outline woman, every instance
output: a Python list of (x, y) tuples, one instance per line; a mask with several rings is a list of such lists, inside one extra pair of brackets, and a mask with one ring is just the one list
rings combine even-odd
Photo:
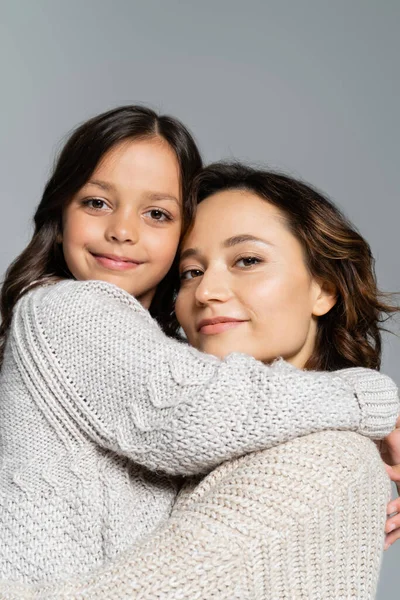
[[(313, 434), (224, 464), (205, 477), (187, 483), (174, 508), (171, 518), (156, 534), (105, 569), (79, 581), (34, 589), (10, 587), (3, 597), (80, 598), (210, 598), (227, 599), (328, 598), (370, 598), (374, 596), (382, 551), (385, 510), (389, 492), (388, 479), (374, 444), (354, 432), (329, 432)], [(254, 170), (244, 166), (217, 164), (206, 169), (196, 178), (193, 192), (199, 203), (195, 223), (182, 242), (179, 267), (181, 284), (176, 303), (176, 315), (190, 343), (221, 358), (233, 351), (247, 353), (267, 363), (280, 357), (288, 361), (275, 363), (287, 379), (297, 368), (334, 370), (345, 366), (378, 368), (380, 361), (380, 337), (378, 325), (381, 315), (396, 310), (380, 301), (373, 273), (371, 252), (368, 245), (329, 201), (308, 186), (287, 176)], [(277, 400), (283, 411), (291, 407), (283, 393)], [(371, 403), (380, 390), (369, 390)], [(357, 377), (358, 368), (348, 372)]]
[[(179, 489), (180, 477), (206, 473), (223, 462), (318, 430), (340, 428), (382, 438), (392, 430), (399, 410), (394, 383), (372, 369), (355, 373), (347, 368), (336, 374), (286, 369), (256, 361), (253, 357), (234, 353), (223, 361), (167, 337), (147, 311), (163, 321), (161, 295), (182, 234), (194, 210), (186, 188), (200, 160), (193, 139), (180, 122), (139, 107), (123, 107), (98, 116), (79, 127), (65, 144), (35, 215), (35, 230), (31, 241), (9, 270), (2, 291), (2, 324), (0, 334), (0, 454), (2, 464), (0, 482), (0, 577), (33, 583), (91, 571), (152, 534), (169, 516)], [(375, 398), (371, 393), (378, 385), (382, 393)], [(329, 297), (320, 309), (329, 309)]]

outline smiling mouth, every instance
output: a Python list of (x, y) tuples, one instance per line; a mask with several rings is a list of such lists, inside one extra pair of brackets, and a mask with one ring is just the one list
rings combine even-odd
[(244, 323), (248, 320), (243, 320), (223, 318), (215, 318), (217, 319), (212, 319), (201, 322), (198, 331), (200, 334), (207, 335), (215, 335), (237, 327)]
[(107, 269), (111, 270), (122, 271), (136, 269), (142, 263), (123, 257), (118, 257), (118, 256), (98, 254), (91, 252), (90, 254), (92, 255), (98, 264)]

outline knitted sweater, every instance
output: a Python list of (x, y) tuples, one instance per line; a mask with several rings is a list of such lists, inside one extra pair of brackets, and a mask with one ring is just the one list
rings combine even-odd
[(169, 520), (152, 536), (109, 565), (85, 576), (62, 583), (28, 587), (21, 584), (0, 583), (0, 598), (7, 600), (290, 600), (370, 600), (374, 599), (382, 555), (386, 506), (390, 493), (389, 481), (375, 446), (370, 440), (351, 432), (328, 431), (306, 436), (276, 447), (221, 465), (197, 485), (188, 484), (179, 496)]
[(245, 355), (232, 355), (223, 361), (166, 338), (147, 311), (127, 293), (103, 281), (77, 282), (71, 280), (30, 290), (16, 305), (0, 378), (0, 577), (32, 582), (87, 572), (149, 535), (169, 516), (180, 484), (175, 476), (208, 472), (222, 462), (255, 450), (266, 448), (315, 431), (332, 428), (350, 429), (377, 438), (385, 436), (393, 428), (398, 411), (397, 388), (389, 378), (363, 369), (352, 369), (337, 374), (302, 372), (281, 361), (269, 367)]

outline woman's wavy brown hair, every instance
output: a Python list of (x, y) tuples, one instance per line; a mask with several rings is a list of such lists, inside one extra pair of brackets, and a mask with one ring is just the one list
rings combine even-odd
[[(193, 181), (191, 193), (194, 202), (199, 203), (215, 193), (232, 189), (239, 189), (251, 192), (278, 208), (285, 217), (288, 227), (302, 245), (306, 264), (312, 276), (335, 286), (337, 293), (337, 303), (327, 314), (319, 318), (315, 350), (304, 368), (311, 370), (332, 370), (358, 366), (379, 369), (381, 361), (381, 324), (399, 308), (389, 302), (390, 295), (378, 292), (374, 269), (374, 260), (369, 245), (345, 217), (328, 199), (315, 189), (304, 183), (284, 174), (254, 169), (239, 163), (223, 163), (219, 162), (204, 168)], [(176, 321), (172, 329), (179, 327)]]
[[(191, 181), (202, 165), (201, 157), (192, 135), (180, 121), (167, 115), (159, 115), (149, 108), (133, 105), (120, 107), (99, 115), (84, 123), (74, 131), (61, 152), (52, 174), (46, 185), (41, 201), (34, 216), (34, 232), (30, 243), (8, 268), (1, 291), (0, 305), (1, 313), (0, 338), (0, 367), (2, 363), (7, 334), (10, 326), (14, 307), (18, 299), (29, 289), (47, 279), (73, 278), (65, 262), (59, 239), (61, 231), (63, 211), (72, 198), (86, 183), (100, 161), (108, 151), (116, 145), (126, 140), (152, 138), (157, 137), (165, 139), (177, 156), (180, 171), (183, 202), (183, 230), (187, 227), (192, 220), (194, 208), (188, 193)], [(161, 322), (169, 322), (173, 308), (173, 299), (176, 286), (176, 269), (172, 269), (159, 285), (150, 308), (151, 314)]]

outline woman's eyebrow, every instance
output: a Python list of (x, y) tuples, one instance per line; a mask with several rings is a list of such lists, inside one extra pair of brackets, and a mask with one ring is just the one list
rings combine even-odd
[[(263, 239), (250, 234), (240, 234), (226, 239), (222, 245), (225, 248), (229, 248), (242, 243), (249, 241), (259, 243), (270, 246), (274, 246), (273, 243)], [(180, 258), (180, 262), (187, 258), (194, 257), (201, 257), (202, 254), (199, 248), (188, 248), (181, 253)]]
[(180, 254), (179, 260), (182, 261), (187, 258), (200, 256), (201, 254), (200, 250), (197, 248), (189, 248), (185, 250)]
[(242, 243), (247, 242), (252, 242), (261, 243), (265, 245), (273, 246), (274, 244), (264, 239), (255, 236), (250, 234), (242, 234), (234, 236), (227, 239), (223, 242), (223, 248), (229, 248)]

